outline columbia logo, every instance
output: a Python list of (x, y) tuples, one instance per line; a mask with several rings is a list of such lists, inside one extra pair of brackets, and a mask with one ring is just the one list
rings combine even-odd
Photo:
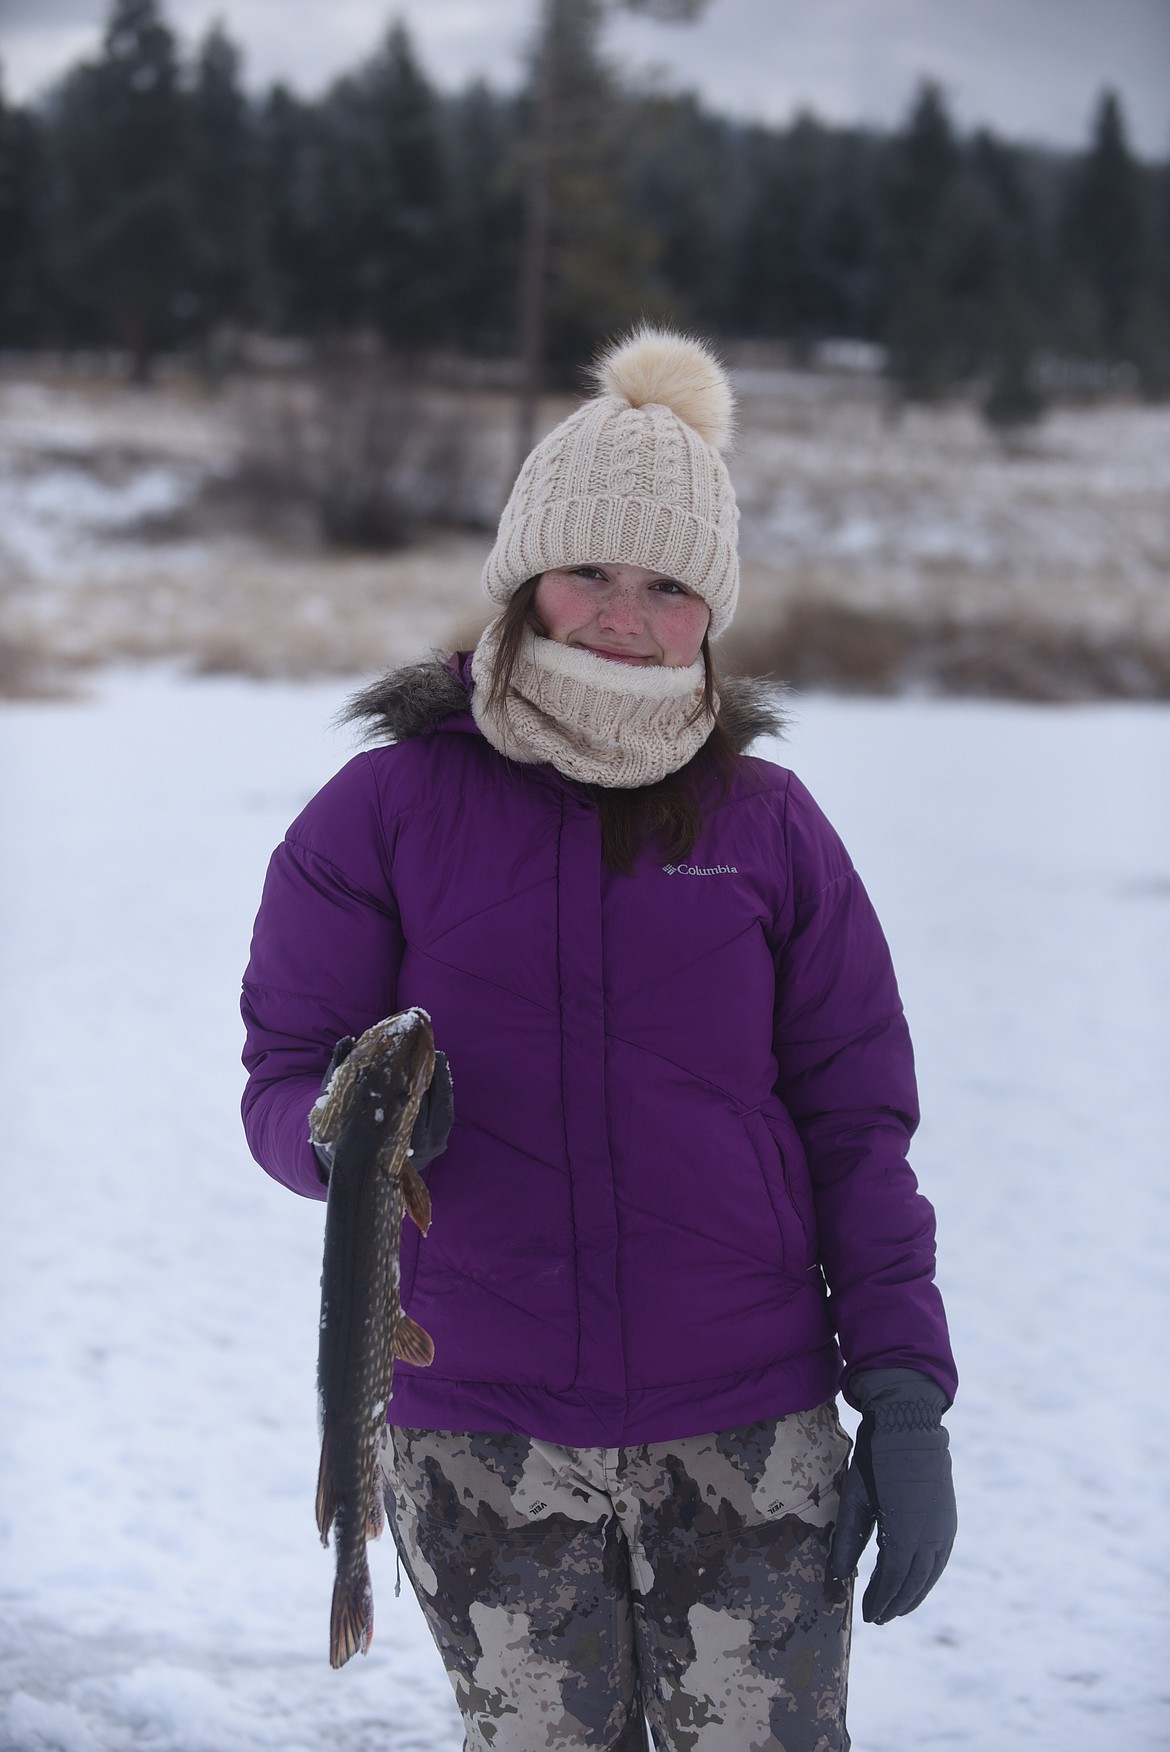
[(661, 867), (666, 874), (670, 875), (679, 874), (697, 876), (711, 876), (721, 874), (739, 873), (737, 867), (728, 865), (720, 865), (712, 867), (703, 867), (687, 864), (668, 864)]

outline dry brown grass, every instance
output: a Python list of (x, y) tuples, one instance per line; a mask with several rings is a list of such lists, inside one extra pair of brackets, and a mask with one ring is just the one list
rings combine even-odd
[(116, 661), (182, 660), (196, 672), (294, 678), (361, 673), (407, 659), (430, 647), (474, 642), (486, 618), (474, 588), (486, 549), (482, 539), (448, 534), (435, 536), (404, 552), (378, 557), (236, 551), (224, 566), (200, 568), (194, 576), (149, 567), (131, 581), (119, 576), (91, 579), (85, 587), (81, 612), (67, 613), (68, 604), (47, 605), (21, 592), (5, 611), (9, 645), (22, 653), (26, 669), (35, 663), (48, 672)]
[(910, 691), (1065, 702), (1096, 698), (1170, 699), (1170, 642), (1143, 639), (1137, 632), (1104, 632), (1018, 617), (959, 620), (952, 617), (913, 615), (879, 607), (861, 608), (804, 598), (791, 603), (786, 613), (771, 626), (737, 625), (722, 658), (729, 671), (777, 676), (796, 688), (892, 694)]

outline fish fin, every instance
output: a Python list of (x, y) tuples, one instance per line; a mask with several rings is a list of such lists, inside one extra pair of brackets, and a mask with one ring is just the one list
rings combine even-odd
[(339, 1499), (333, 1475), (329, 1437), (326, 1432), (322, 1438), (316, 1499), (316, 1519), (322, 1545), (328, 1546), (330, 1532), (339, 1507)]
[(382, 1483), (380, 1473), (376, 1473), (368, 1512), (366, 1538), (376, 1540), (380, 1539), (385, 1527), (385, 1507)]
[(372, 1640), (373, 1624), (373, 1597), (368, 1568), (363, 1564), (362, 1573), (347, 1586), (339, 1577), (335, 1584), (332, 1602), (330, 1630), (330, 1661), (333, 1668), (340, 1668), (356, 1653), (366, 1654)]
[(401, 1173), (401, 1180), (405, 1209), (424, 1235), (428, 1232), (431, 1221), (431, 1204), (428, 1189), (417, 1171), (408, 1159), (404, 1164)]
[(403, 1313), (394, 1328), (393, 1349), (395, 1355), (405, 1361), (420, 1367), (430, 1366), (434, 1357), (434, 1344), (429, 1334), (420, 1326)]

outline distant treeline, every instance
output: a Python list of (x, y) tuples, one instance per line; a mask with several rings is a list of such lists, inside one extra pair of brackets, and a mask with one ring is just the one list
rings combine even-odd
[[(1037, 360), (1081, 362), (1154, 395), (1170, 395), (1170, 167), (1134, 158), (1117, 97), (1103, 93), (1082, 154), (1008, 144), (985, 130), (960, 136), (936, 87), (923, 86), (897, 132), (825, 126), (809, 115), (779, 128), (714, 115), (692, 96), (629, 91), (601, 58), (578, 47), (578, 61), (562, 78), (552, 179), (547, 353), (553, 371), (570, 372), (600, 337), (641, 314), (667, 316), (716, 336), (782, 338), (798, 355), (830, 336), (882, 343), (904, 394), (925, 399), (974, 383), (1005, 418), (1025, 417), (1043, 379)], [(156, 0), (115, 0), (99, 58), (75, 67), (38, 106), (0, 105), (0, 347), (120, 348), (145, 372), (160, 349), (212, 350), (233, 333), (256, 332), (326, 341), (372, 331), (398, 351), (514, 355), (525, 170), (532, 147), (531, 100), (476, 84), (453, 96), (432, 85), (400, 24), (366, 63), (311, 101), (278, 84), (257, 100), (243, 90), (240, 52), (217, 26), (186, 62)]]

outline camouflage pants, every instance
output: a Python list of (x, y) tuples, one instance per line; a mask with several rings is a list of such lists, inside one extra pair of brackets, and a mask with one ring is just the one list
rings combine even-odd
[(386, 1452), (387, 1495), (396, 1541), (454, 1688), (466, 1729), (464, 1752), (540, 1752), (544, 1748), (604, 1748), (611, 1752), (647, 1752), (646, 1715), (658, 1752), (843, 1752), (852, 1586), (828, 1577), (826, 1560), (849, 1443), (831, 1403), (803, 1413), (714, 1435), (623, 1449), (569, 1449), (507, 1433), (456, 1434), (390, 1427)]

